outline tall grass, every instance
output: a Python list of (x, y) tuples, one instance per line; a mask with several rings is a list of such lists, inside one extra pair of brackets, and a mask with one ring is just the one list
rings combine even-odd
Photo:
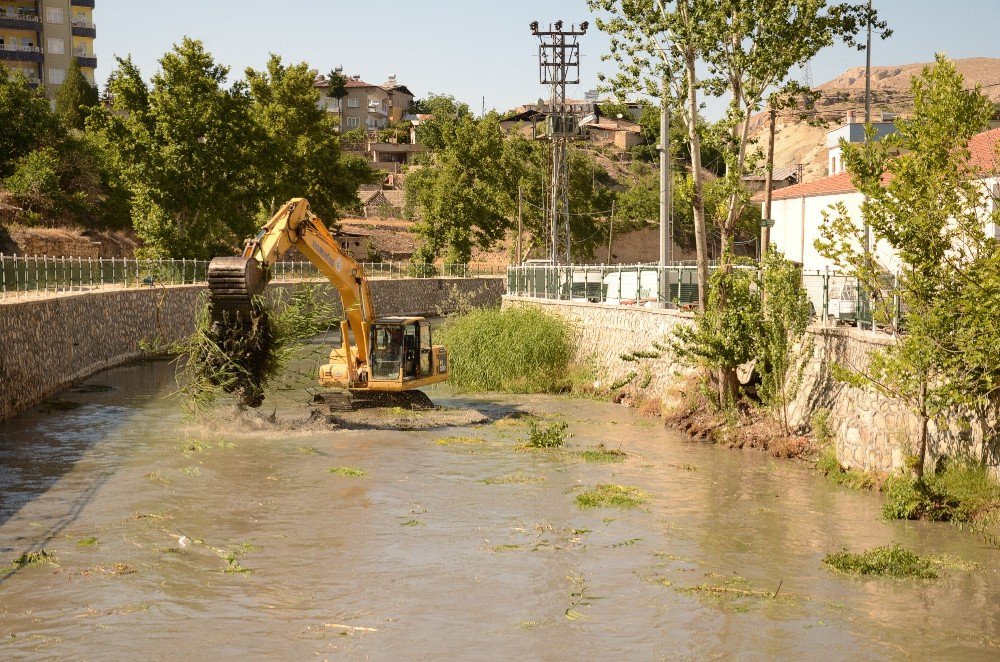
[(481, 309), (449, 320), (435, 338), (449, 349), (450, 381), (455, 385), (469, 390), (526, 393), (553, 392), (564, 390), (570, 387), (570, 365), (573, 354), (573, 335), (570, 325), (561, 318), (534, 308), (513, 308), (509, 309)]

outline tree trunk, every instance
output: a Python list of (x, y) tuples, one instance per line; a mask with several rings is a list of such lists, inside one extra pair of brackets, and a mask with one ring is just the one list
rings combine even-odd
[(929, 419), (926, 402), (927, 386), (926, 381), (922, 381), (919, 390), (919, 405), (920, 437), (917, 457), (913, 470), (915, 478), (919, 479), (923, 477), (925, 468), (925, 461), (928, 442), (928, 435)]
[(735, 367), (723, 367), (718, 370), (718, 380), (720, 408), (727, 409), (735, 403), (739, 387), (739, 381)]
[(691, 164), (694, 189), (692, 202), (695, 234), (699, 310), (704, 312), (707, 303), (708, 281), (708, 260), (703, 189), (700, 137), (697, 130), (698, 110), (696, 60), (694, 49), (688, 46), (684, 53), (685, 70), (687, 82), (687, 98), (688, 110), (687, 114)]

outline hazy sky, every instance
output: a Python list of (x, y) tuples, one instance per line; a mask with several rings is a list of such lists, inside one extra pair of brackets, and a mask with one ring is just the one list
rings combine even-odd
[[(597, 85), (597, 71), (610, 71), (610, 65), (601, 61), (609, 39), (597, 30), (585, 0), (381, 0), (326, 0), (240, 0), (174, 0), (168, 3), (145, 0), (96, 0), (98, 80), (103, 82), (116, 65), (113, 56), (131, 54), (147, 79), (155, 72), (157, 58), (185, 35), (201, 39), (219, 62), (232, 67), (232, 78), (242, 77), (245, 66), (262, 67), (270, 52), (280, 53), (287, 62), (305, 61), (323, 73), (342, 64), (346, 74), (360, 74), (367, 82), (382, 83), (392, 72), (420, 98), (429, 92), (453, 94), (479, 111), (484, 95), (486, 107), (506, 110), (548, 94), (538, 82), (537, 42), (528, 29), (530, 20), (578, 22), (589, 19), (592, 31), (581, 39), (583, 58), (582, 84), (568, 93), (575, 98)], [(1000, 41), (995, 34), (1000, 23), (1000, 0), (874, 0), (895, 32), (892, 38), (873, 47), (873, 64), (891, 65), (932, 60), (937, 50), (956, 58), (979, 56), (1000, 57)], [(850, 67), (864, 65), (863, 53), (840, 47), (821, 52), (812, 63), (814, 84), (822, 83)], [(717, 115), (718, 104), (707, 113)]]

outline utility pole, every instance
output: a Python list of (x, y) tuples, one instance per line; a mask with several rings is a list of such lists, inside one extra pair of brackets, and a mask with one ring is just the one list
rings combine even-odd
[(764, 209), (761, 232), (760, 257), (762, 263), (768, 250), (770, 239), (770, 228), (772, 200), (773, 178), (774, 148), (776, 124), (776, 108), (770, 103), (769, 118), (770, 122), (768, 147), (766, 163)]
[(564, 30), (564, 22), (560, 19), (546, 29), (540, 29), (538, 21), (531, 22), (530, 27), (533, 35), (539, 37), (539, 67), (540, 83), (550, 87), (549, 111), (545, 121), (543, 137), (549, 141), (551, 146), (551, 182), (549, 220), (551, 238), (550, 259), (554, 265), (559, 262), (559, 225), (561, 220), (564, 227), (566, 264), (571, 262), (571, 243), (569, 207), (569, 141), (578, 135), (576, 117), (568, 111), (566, 103), (566, 85), (579, 84), (580, 56), (578, 37), (586, 33), (589, 26), (587, 21)]

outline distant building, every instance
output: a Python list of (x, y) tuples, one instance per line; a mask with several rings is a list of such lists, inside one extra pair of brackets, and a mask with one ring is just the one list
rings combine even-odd
[(399, 122), (410, 109), (414, 96), (406, 86), (398, 83), (395, 76), (391, 75), (385, 83), (378, 85), (364, 82), (358, 74), (348, 78), (345, 85), (346, 95), (340, 100), (325, 95), (331, 84), (324, 75), (317, 75), (314, 85), (324, 94), (319, 104), (328, 111), (339, 115), (341, 131), (348, 131), (360, 128), (367, 130), (375, 130), (384, 128), (391, 122)]
[(93, 19), (94, 0), (0, 0), (0, 63), (25, 76), (34, 87), (41, 87), (47, 98), (53, 99), (64, 80), (71, 62), (75, 57), (85, 78), (93, 85), (97, 61), (94, 49), (96, 29)]
[[(798, 183), (798, 169), (795, 167), (786, 167), (782, 168), (774, 168), (772, 174), (772, 190), (778, 190)], [(743, 177), (742, 179), (748, 190), (752, 193), (756, 193), (764, 190), (767, 177), (765, 173), (754, 173)]]
[(359, 192), (359, 197), (362, 203), (365, 218), (402, 218), (405, 201), (405, 192), (401, 190), (367, 190)]
[[(865, 125), (863, 121), (856, 121), (855, 111), (847, 111), (845, 124), (828, 132), (826, 137), (828, 152), (828, 175), (836, 175), (846, 171), (843, 159), (840, 143), (842, 139), (848, 143), (863, 143), (866, 137)], [(871, 123), (875, 133), (874, 139), (879, 140), (897, 131), (891, 115), (883, 114), (882, 121)]]

